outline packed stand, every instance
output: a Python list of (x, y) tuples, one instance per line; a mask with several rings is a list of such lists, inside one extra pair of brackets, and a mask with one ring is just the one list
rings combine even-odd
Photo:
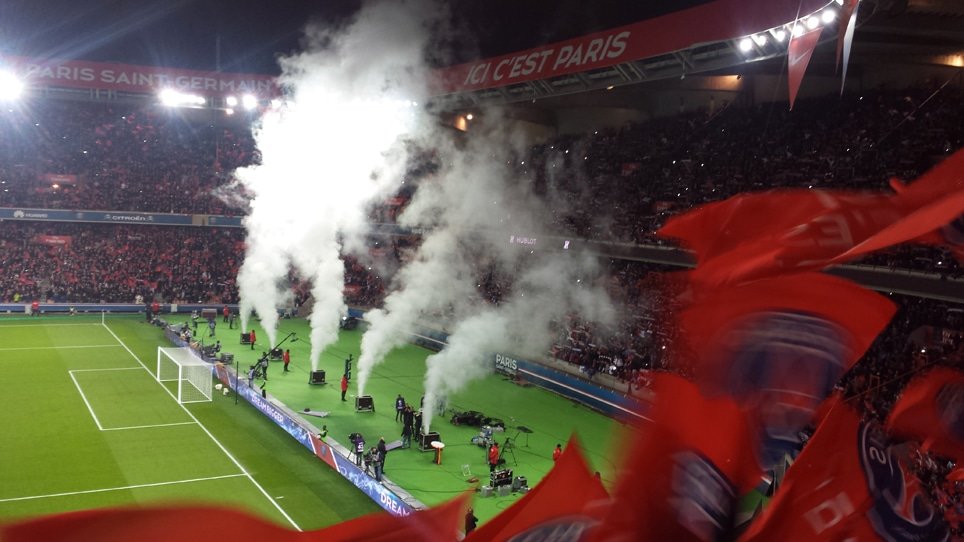
[(0, 110), (0, 206), (57, 209), (116, 210), (169, 213), (244, 214), (244, 199), (227, 204), (217, 196), (218, 190), (231, 182), (230, 171), (259, 161), (249, 126), (239, 121), (229, 124), (200, 115), (215, 115), (209, 111), (181, 111), (153, 105), (135, 105), (118, 102), (73, 102), (46, 99), (26, 102)]
[(235, 229), (80, 224), (70, 223), (39, 223), (7, 221), (0, 230), (0, 296), (6, 302), (30, 301), (84, 303), (120, 302), (132, 303), (138, 298), (178, 303), (238, 303), (238, 294), (235, 279), (243, 254), (243, 230)]

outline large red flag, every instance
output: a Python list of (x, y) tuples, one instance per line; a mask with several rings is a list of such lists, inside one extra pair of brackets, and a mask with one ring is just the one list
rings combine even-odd
[(696, 385), (676, 375), (658, 373), (653, 384), (655, 402), (651, 411), (652, 422), (643, 423), (627, 448), (620, 470), (611, 508), (603, 524), (593, 532), (592, 540), (611, 542), (664, 541), (700, 541), (717, 540), (732, 527), (736, 498), (754, 487), (761, 479), (750, 432), (741, 409), (728, 396), (709, 399), (702, 395)]
[(781, 273), (823, 269), (828, 265), (844, 262), (885, 247), (919, 238), (929, 232), (941, 232), (950, 246), (960, 242), (959, 220), (964, 212), (964, 151), (959, 151), (908, 186), (897, 185), (898, 193), (893, 196), (807, 190), (788, 190), (738, 196), (702, 207), (668, 221), (658, 234), (680, 239), (685, 247), (695, 250), (698, 264), (691, 276), (695, 283), (708, 286), (745, 281)]
[(769, 505), (740, 538), (740, 542), (815, 542), (885, 540), (893, 542), (918, 542), (947, 540), (947, 528), (939, 513), (921, 490), (917, 479), (901, 465), (878, 425), (861, 422), (858, 414), (842, 402), (831, 410), (787, 473), (782, 485)]
[(7, 542), (55, 541), (60, 542), (130, 542), (166, 542), (174, 540), (181, 542), (224, 540), (234, 542), (335, 542), (361, 540), (368, 542), (455, 541), (461, 526), (468, 500), (467, 494), (435, 508), (405, 517), (398, 517), (383, 513), (373, 514), (320, 530), (300, 532), (284, 528), (242, 511), (214, 506), (171, 506), (100, 509), (61, 514), (0, 526), (0, 540)]
[(899, 438), (912, 439), (927, 443), (928, 449), (940, 455), (952, 458), (958, 462), (964, 461), (964, 372), (947, 368), (936, 368), (909, 383), (893, 407), (886, 423), (887, 430)]
[(601, 521), (604, 513), (608, 510), (609, 496), (599, 480), (591, 474), (577, 440), (573, 437), (551, 471), (533, 489), (507, 509), (483, 525), (467, 537), (468, 541), (555, 540), (578, 540)]
[(689, 361), (703, 390), (711, 395), (728, 394), (749, 413), (753, 427), (761, 432), (761, 461), (764, 468), (774, 465), (799, 445), (798, 432), (810, 422), (817, 408), (830, 393), (843, 374), (859, 359), (892, 317), (895, 307), (889, 300), (846, 280), (819, 273), (805, 273), (764, 279), (711, 292), (679, 314), (681, 349), (692, 357)]
[(797, 37), (792, 37), (788, 46), (788, 71), (789, 99), (790, 109), (792, 110), (801, 82), (813, 52), (819, 40), (823, 27), (818, 25), (818, 27)]

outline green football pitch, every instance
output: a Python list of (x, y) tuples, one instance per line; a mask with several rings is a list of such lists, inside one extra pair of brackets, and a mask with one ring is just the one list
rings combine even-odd
[[(243, 509), (285, 526), (313, 530), (381, 509), (372, 501), (244, 401), (216, 394), (213, 401), (179, 405), (171, 387), (155, 381), (157, 346), (169, 346), (159, 328), (145, 324), (140, 316), (100, 316), (0, 318), (0, 361), (6, 381), (7, 406), (0, 413), (6, 435), (0, 442), (0, 521), (73, 510), (133, 504), (176, 503), (219, 504)], [(327, 425), (331, 438), (345, 446), (349, 433), (360, 432), (371, 446), (382, 436), (388, 441), (400, 439), (401, 425), (395, 422), (394, 399), (398, 393), (418, 406), (428, 351), (412, 345), (397, 349), (374, 372), (366, 392), (375, 398), (375, 412), (355, 412), (352, 385), (347, 402), (341, 402), (338, 384), (348, 353), (357, 359), (361, 331), (345, 331), (323, 355), (318, 368), (327, 371), (328, 385), (309, 385), (309, 331), (305, 321), (294, 319), (281, 322), (278, 339), (294, 333), (282, 347), (292, 349), (291, 372), (283, 373), (281, 362), (271, 362), (265, 390), (297, 413), (307, 409), (329, 412), (327, 418), (304, 417), (316, 426)], [(551, 449), (577, 433), (591, 467), (600, 472), (605, 483), (612, 479), (620, 424), (590, 409), (536, 387), (520, 387), (494, 374), (472, 383), (448, 400), (448, 409), (475, 410), (505, 420), (506, 432), (494, 435), (502, 446), (510, 438), (511, 448), (503, 455), (507, 466), (534, 485), (552, 468)], [(426, 505), (439, 504), (488, 480), (485, 450), (471, 443), (479, 428), (450, 425), (450, 414), (436, 417), (432, 427), (446, 444), (440, 466), (432, 454), (413, 448), (389, 452), (385, 466), (386, 477)], [(239, 344), (239, 332), (219, 323), (216, 337), (244, 370), (261, 355), (267, 335), (258, 327), (259, 343), (254, 350)], [(522, 496), (517, 493), (502, 497), (474, 498), (475, 512), (484, 522)], [(532, 433), (519, 432), (518, 426), (531, 427)]]

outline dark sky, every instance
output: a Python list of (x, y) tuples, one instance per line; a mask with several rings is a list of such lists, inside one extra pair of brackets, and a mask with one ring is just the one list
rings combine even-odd
[[(220, 64), (223, 71), (276, 73), (275, 54), (297, 50), (302, 27), (311, 19), (329, 25), (343, 23), (362, 5), (358, 0), (0, 0), (0, 53), (36, 57), (56, 57), (210, 70), (216, 69), (216, 44), (220, 35)], [(450, 27), (456, 29), (448, 57), (454, 63), (510, 52), (613, 27), (706, 2), (702, 0), (649, 1), (607, 0), (557, 0), (553, 1), (513, 0), (457, 0), (449, 2), (452, 12)]]

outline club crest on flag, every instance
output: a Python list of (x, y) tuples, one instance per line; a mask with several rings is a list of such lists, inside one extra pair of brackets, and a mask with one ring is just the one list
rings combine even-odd
[(885, 540), (904, 542), (931, 540), (937, 541), (946, 539), (946, 526), (926, 495), (914, 475), (904, 472), (904, 467), (894, 455), (879, 427), (869, 424), (862, 424), (859, 434), (860, 444), (860, 460), (867, 479), (867, 485), (871, 499), (871, 506), (866, 515), (876, 532)]
[(789, 311), (768, 311), (755, 313), (733, 324), (726, 341), (730, 361), (725, 388), (741, 401), (753, 405), (758, 410), (764, 436), (761, 451), (764, 466), (774, 465), (788, 453), (796, 452), (799, 445), (798, 431), (809, 423), (817, 407), (832, 390), (846, 368), (846, 360), (850, 355), (849, 336), (843, 328), (833, 322), (812, 314)]
[(946, 430), (956, 439), (964, 441), (964, 385), (957, 383), (950, 383), (943, 386), (937, 394), (936, 399), (939, 417)]

